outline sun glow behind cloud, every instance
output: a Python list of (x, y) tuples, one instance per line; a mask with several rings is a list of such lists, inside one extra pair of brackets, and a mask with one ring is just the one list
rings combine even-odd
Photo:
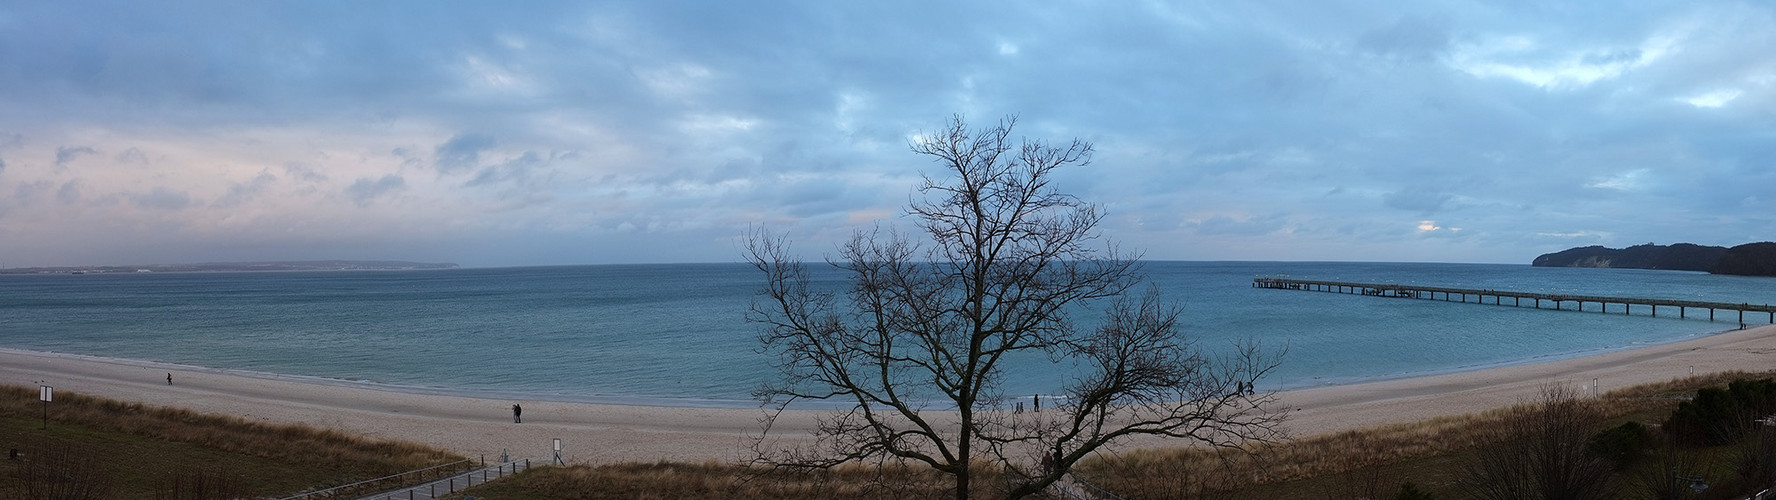
[(1556, 89), (1588, 86), (1600, 81), (1617, 78), (1631, 71), (1651, 65), (1669, 55), (1679, 43), (1678, 37), (1670, 35), (1654, 36), (1635, 46), (1608, 46), (1584, 48), (1576, 50), (1547, 46), (1528, 36), (1514, 35), (1487, 39), (1458, 47), (1450, 59), (1450, 65), (1463, 72), (1481, 78), (1502, 77), (1545, 89)]
[(1679, 99), (1683, 102), (1699, 108), (1719, 108), (1743, 95), (1743, 91), (1736, 89), (1724, 89), (1695, 95), (1690, 97)]

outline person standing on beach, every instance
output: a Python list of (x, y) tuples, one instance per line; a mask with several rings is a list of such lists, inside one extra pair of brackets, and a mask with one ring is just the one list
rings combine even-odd
[(172, 385), (173, 384), (172, 375), (169, 371), (166, 376), (167, 383), (168, 385)]
[(521, 417), (522, 409), (519, 404), (514, 404), (512, 408), (514, 417), (514, 423), (521, 423)]

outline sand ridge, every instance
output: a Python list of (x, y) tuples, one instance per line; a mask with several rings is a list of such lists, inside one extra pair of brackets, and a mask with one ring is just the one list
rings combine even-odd
[[(498, 399), (406, 393), (366, 387), (243, 375), (226, 371), (137, 361), (0, 349), (0, 382), (28, 386), (47, 383), (57, 390), (272, 422), (303, 423), (366, 435), (427, 443), (471, 456), (549, 458), (552, 438), (563, 439), (563, 459), (575, 463), (666, 460), (699, 462), (745, 460), (765, 412), (756, 408), (692, 408)], [(1594, 377), (1603, 390), (1666, 380), (1692, 374), (1733, 370), (1758, 371), (1776, 369), (1776, 326), (1763, 326), (1677, 342), (1554, 361), (1448, 374), (1287, 391), (1278, 395), (1280, 403), (1292, 410), (1287, 425), (1292, 435), (1302, 436), (1486, 410), (1532, 398), (1540, 386), (1549, 382), (1569, 383), (1587, 393)], [(806, 435), (821, 411), (794, 409), (779, 419), (772, 435), (793, 439)], [(511, 404), (523, 404), (523, 424), (512, 423)], [(165, 383), (170, 371), (175, 383)]]

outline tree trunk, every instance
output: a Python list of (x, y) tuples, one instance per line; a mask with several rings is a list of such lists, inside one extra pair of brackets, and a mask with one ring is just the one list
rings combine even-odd
[(956, 496), (957, 500), (966, 500), (969, 498), (970, 480), (970, 473), (967, 467), (964, 467), (963, 471), (958, 474), (956, 480), (956, 485), (957, 489)]
[(971, 418), (971, 411), (965, 406), (961, 411), (964, 423), (961, 430), (957, 448), (958, 454), (959, 468), (956, 475), (956, 500), (966, 500), (970, 497), (971, 463), (971, 441), (973, 437), (969, 427), (966, 423)]

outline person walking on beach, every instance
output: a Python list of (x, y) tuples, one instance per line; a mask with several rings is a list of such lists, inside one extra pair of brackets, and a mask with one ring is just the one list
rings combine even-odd
[(514, 417), (514, 423), (521, 423), (521, 417), (522, 409), (519, 404), (514, 404), (512, 408)]
[(166, 376), (167, 383), (168, 385), (172, 385), (173, 384), (172, 375), (169, 371)]

